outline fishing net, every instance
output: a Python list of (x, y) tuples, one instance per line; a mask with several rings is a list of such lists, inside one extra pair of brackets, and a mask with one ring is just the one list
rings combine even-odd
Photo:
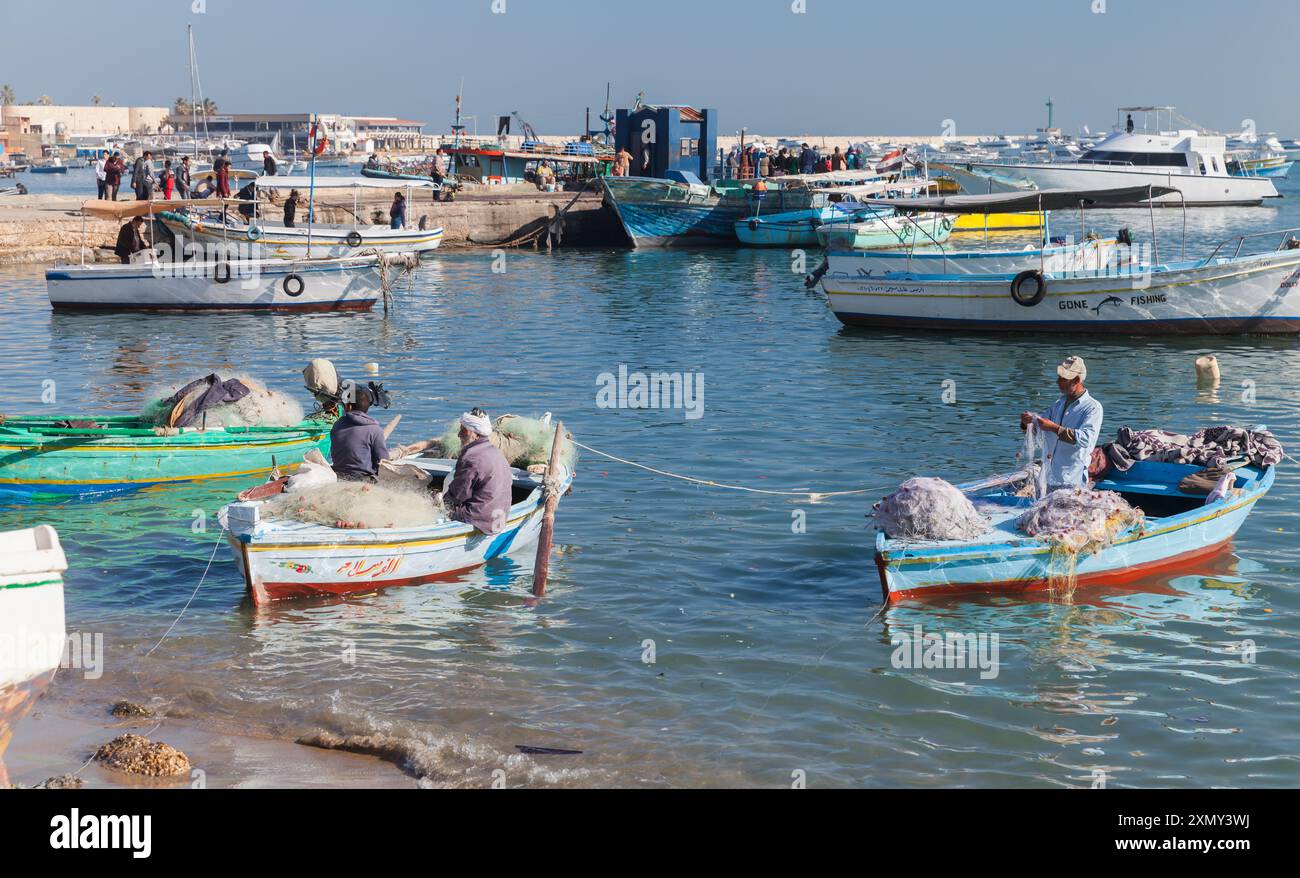
[(446, 520), (446, 516), (429, 491), (398, 486), (357, 482), (338, 482), (333, 484), (315, 485), (289, 493), (279, 494), (263, 503), (260, 513), (263, 518), (306, 522), (339, 528), (406, 528), (433, 525)]
[(183, 398), (178, 399), (178, 395), (187, 385), (176, 384), (160, 390), (155, 400), (146, 407), (144, 417), (159, 426), (197, 426), (203, 423), (211, 427), (240, 427), (253, 426), (290, 427), (301, 423), (305, 416), (301, 404), (291, 396), (268, 388), (261, 382), (244, 373), (232, 375), (231, 379), (249, 390), (242, 398), (206, 408), (199, 414), (188, 412), (189, 417), (182, 424), (177, 421), (180, 412), (193, 403), (193, 397), (206, 389), (200, 386)]
[(1132, 506), (1117, 493), (1109, 491), (1097, 491), (1080, 487), (1054, 491), (1036, 503), (1016, 521), (1022, 533), (1046, 540), (1051, 548), (1048, 576), (1049, 588), (1055, 593), (1061, 593), (1067, 598), (1073, 594), (1077, 578), (1077, 563), (1080, 556), (1092, 554), (1112, 544), (1117, 536), (1132, 527), (1141, 525), (1144, 520), (1142, 511)]
[(988, 519), (978, 512), (965, 494), (948, 482), (938, 478), (918, 477), (904, 482), (897, 490), (883, 498), (873, 508), (872, 523), (892, 538), (920, 540), (961, 540), (975, 538), (987, 532), (990, 527)]
[(1028, 496), (1036, 500), (1046, 495), (1046, 468), (1037, 460), (1043, 447), (1042, 434), (1036, 422), (1031, 422), (1027, 425), (1021, 450), (1016, 455), (1017, 465), (1021, 468), (1030, 468), (1032, 477), (1027, 481), (1025, 488), (1018, 492), (1021, 496)]
[[(548, 464), (555, 431), (555, 424), (548, 420), (506, 414), (494, 419), (491, 440), (502, 452), (512, 467), (523, 469), (533, 465), (543, 465)], [(449, 423), (440, 440), (443, 455), (453, 459), (459, 455), (461, 444), (458, 436), (459, 420)], [(571, 434), (566, 432), (561, 444), (561, 462), (572, 471), (576, 456), (576, 449), (571, 440)]]

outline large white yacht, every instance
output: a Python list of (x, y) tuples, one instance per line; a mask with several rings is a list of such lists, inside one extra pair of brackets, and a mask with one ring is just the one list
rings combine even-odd
[[(975, 165), (995, 173), (1027, 179), (1041, 189), (1095, 189), (1149, 184), (1174, 188), (1182, 192), (1156, 198), (1156, 202), (1173, 205), (1184, 202), (1188, 205), (1254, 205), (1279, 194), (1269, 178), (1230, 176), (1225, 154), (1226, 144), (1224, 136), (1201, 134), (1194, 130), (1173, 130), (1174, 107), (1123, 107), (1118, 110), (1119, 120), (1116, 131), (1074, 161), (1033, 164), (1008, 164), (992, 163)], [(1161, 118), (1168, 118), (1169, 129), (1161, 128)]]

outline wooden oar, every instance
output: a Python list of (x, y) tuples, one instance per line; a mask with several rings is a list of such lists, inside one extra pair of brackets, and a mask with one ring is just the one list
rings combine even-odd
[[(555, 512), (559, 499), (559, 490), (547, 490), (544, 505), (544, 514), (538, 541), (538, 546), (534, 571), (533, 596), (538, 597), (544, 596), (549, 570), (549, 561), (552, 544)], [(546, 477), (553, 485), (558, 468), (563, 437), (563, 423), (557, 421)]]
[(402, 414), (397, 414), (382, 431), (386, 442), (389, 438), (402, 419)]

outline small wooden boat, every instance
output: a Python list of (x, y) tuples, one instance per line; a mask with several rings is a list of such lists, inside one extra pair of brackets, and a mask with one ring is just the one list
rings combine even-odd
[(47, 524), (29, 529), (0, 533), (0, 645), (7, 647), (0, 651), (0, 789), (7, 789), (10, 783), (2, 760), (15, 725), (30, 709), (53, 677), (61, 661), (66, 639), (62, 574), (68, 566), (56, 531)]
[(138, 416), (94, 417), (95, 429), (57, 427), (70, 419), (55, 417), (9, 417), (0, 424), (0, 494), (25, 498), (68, 497), (120, 492), (161, 484), (261, 474), (271, 471), (274, 458), (286, 471), (313, 447), (328, 453), (330, 420), (307, 420), (293, 427), (185, 427), (173, 435)]
[[(1075, 570), (1078, 587), (1126, 583), (1167, 570), (1180, 569), (1223, 550), (1274, 482), (1274, 467), (1237, 469), (1235, 489), (1222, 499), (1208, 504), (1205, 496), (1182, 493), (1177, 485), (1200, 466), (1140, 461), (1126, 472), (1113, 472), (1096, 484), (1096, 489), (1118, 492), (1132, 505), (1145, 511), (1145, 522), (1118, 535), (1113, 544), (1093, 554), (1079, 555)], [(1018, 496), (1004, 483), (983, 494), (963, 486), (992, 524), (990, 532), (970, 541), (902, 541), (878, 532), (875, 558), (886, 602), (965, 593), (1012, 593), (1047, 590), (1061, 570), (1046, 541), (1020, 533), (1015, 521), (1033, 502)]]
[[(262, 501), (241, 501), (224, 506), (218, 514), (252, 600), (257, 605), (293, 598), (332, 596), (371, 592), (384, 587), (412, 585), (449, 578), (535, 542), (541, 530), (546, 492), (541, 477), (518, 469), (512, 470), (514, 497), (503, 531), (489, 536), (462, 522), (448, 521), (423, 527), (394, 529), (341, 529), (308, 523), (261, 518)], [(445, 478), (455, 465), (454, 460), (410, 458), (401, 462), (418, 466), (436, 477)], [(572, 485), (573, 473), (565, 470), (558, 482), (561, 495)]]
[(229, 242), (255, 244), (261, 256), (280, 259), (305, 258), (309, 253), (322, 257), (341, 257), (372, 250), (384, 253), (425, 253), (437, 249), (442, 240), (444, 231), (441, 227), (394, 229), (384, 226), (365, 226), (313, 223), (309, 229), (306, 225), (286, 227), (282, 221), (258, 219), (251, 224), (238, 223), (229, 218), (194, 216), (167, 211), (159, 214), (160, 221), (179, 239), (197, 242), (202, 245), (223, 244)]
[(829, 250), (864, 250), (915, 247), (942, 243), (948, 239), (953, 229), (953, 222), (951, 218), (941, 215), (892, 216), (882, 215), (878, 211), (871, 218), (856, 222), (824, 226), (817, 230), (817, 237), (822, 246)]

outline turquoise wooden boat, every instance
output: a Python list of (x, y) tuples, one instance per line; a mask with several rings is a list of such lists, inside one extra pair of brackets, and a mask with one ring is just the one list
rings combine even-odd
[[(1237, 469), (1235, 487), (1225, 498), (1207, 504), (1206, 497), (1179, 492), (1179, 481), (1201, 467), (1140, 460), (1127, 473), (1114, 472), (1096, 484), (1098, 490), (1116, 491), (1145, 513), (1145, 522), (1118, 535), (1112, 545), (1076, 560), (1077, 587), (1124, 584), (1172, 570), (1183, 569), (1225, 549), (1257, 503), (1274, 484), (1274, 467)], [(1020, 533), (1015, 521), (1033, 502), (1019, 497), (1004, 483), (981, 493), (978, 485), (962, 486), (992, 523), (991, 531), (971, 541), (903, 541), (878, 532), (875, 557), (885, 602), (974, 593), (1010, 594), (1050, 589), (1053, 575), (1062, 573), (1046, 541)]]
[(68, 417), (9, 417), (0, 424), (0, 496), (24, 498), (68, 497), (115, 493), (163, 484), (209, 479), (265, 475), (276, 461), (285, 472), (294, 469), (308, 450), (319, 448), (328, 455), (331, 420), (312, 419), (291, 427), (186, 427), (175, 435), (157, 435), (152, 423), (136, 416), (91, 417), (99, 427), (94, 430), (56, 427)]

